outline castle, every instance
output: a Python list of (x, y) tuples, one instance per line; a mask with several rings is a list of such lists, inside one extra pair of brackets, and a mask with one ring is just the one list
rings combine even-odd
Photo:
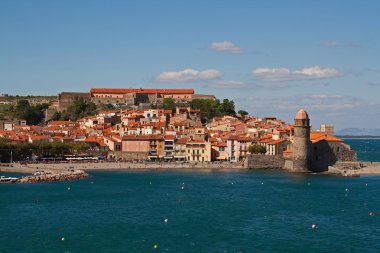
[(296, 115), (294, 121), (294, 132), (293, 141), (286, 153), (285, 160), (285, 168), (295, 172), (320, 172), (327, 171), (330, 166), (336, 166), (343, 162), (356, 162), (357, 159), (355, 151), (351, 150), (349, 145), (345, 144), (342, 139), (336, 137), (324, 132), (311, 132), (310, 119), (308, 114), (304, 109), (300, 109)]
[(215, 95), (196, 94), (193, 89), (160, 89), (126, 88), (93, 88), (88, 92), (63, 92), (58, 95), (58, 100), (57, 107), (58, 111), (62, 111), (72, 104), (77, 97), (80, 97), (87, 101), (91, 101), (98, 105), (101, 104), (108, 104), (128, 106), (148, 104), (161, 104), (165, 98), (170, 98), (179, 103), (185, 103), (190, 102), (195, 99), (208, 99), (215, 100)]

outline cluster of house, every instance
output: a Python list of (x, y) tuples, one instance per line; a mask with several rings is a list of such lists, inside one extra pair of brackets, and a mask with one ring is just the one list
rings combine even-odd
[[(90, 146), (90, 150), (108, 152), (108, 157), (119, 159), (133, 159), (159, 161), (194, 161), (198, 162), (223, 161), (235, 162), (244, 160), (248, 153), (248, 147), (252, 144), (258, 144), (266, 147), (266, 155), (289, 155), (294, 134), (294, 126), (274, 117), (253, 117), (233, 116), (215, 117), (209, 124), (202, 124), (199, 115), (200, 111), (185, 107), (177, 107), (175, 111), (159, 109), (121, 110), (101, 111), (97, 115), (88, 117), (75, 121), (50, 121), (44, 126), (27, 126), (24, 121), (0, 122), (0, 137), (10, 138), (14, 142), (28, 143), (60, 141), (64, 143), (75, 142), (85, 142)], [(331, 133), (318, 131), (310, 134), (311, 142), (325, 141), (332, 142), (344, 142), (340, 139), (332, 136)]]

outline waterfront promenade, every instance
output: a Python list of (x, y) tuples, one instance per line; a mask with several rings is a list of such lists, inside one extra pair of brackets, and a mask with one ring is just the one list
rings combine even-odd
[[(69, 163), (40, 163), (22, 164), (18, 163), (8, 164), (0, 164), (0, 172), (15, 172), (19, 173), (32, 174), (37, 171), (42, 171), (54, 173), (59, 173), (71, 170), (78, 170), (89, 171), (106, 170), (113, 171), (117, 170), (144, 171), (160, 171), (173, 170), (190, 171), (194, 170), (201, 171), (224, 171), (228, 172), (232, 171), (247, 170), (244, 166), (243, 162), (234, 162), (236, 163), (228, 162), (187, 163), (165, 162), (77, 162), (79, 163), (73, 162)], [(361, 162), (362, 167), (357, 171), (359, 175), (380, 175), (380, 162)]]
[(37, 170), (42, 170), (54, 173), (70, 170), (82, 170), (86, 171), (103, 170), (127, 170), (150, 171), (161, 170), (159, 171), (168, 170), (193, 170), (193, 169), (205, 171), (211, 171), (215, 170), (220, 171), (245, 170), (244, 166), (242, 162), (232, 163), (228, 162), (188, 163), (164, 162), (81, 162), (77, 163), (73, 162), (71, 163), (37, 163), (25, 164), (15, 163), (11, 165), (0, 165), (0, 172), (34, 173)]

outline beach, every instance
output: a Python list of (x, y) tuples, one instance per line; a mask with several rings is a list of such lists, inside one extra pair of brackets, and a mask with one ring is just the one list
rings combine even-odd
[[(65, 172), (72, 170), (79, 170), (88, 172), (101, 170), (102, 171), (115, 171), (119, 170), (126, 171), (190, 171), (223, 171), (227, 172), (236, 171), (249, 170), (249, 168), (245, 168), (243, 163), (218, 162), (202, 163), (178, 163), (170, 162), (172, 163), (164, 162), (82, 162), (78, 163), (73, 162), (69, 163), (38, 163), (24, 164), (16, 163), (4, 165), (5, 164), (0, 165), (0, 172), (12, 172), (30, 174), (40, 171), (48, 172), (54, 174)], [(361, 166), (361, 169), (355, 171), (356, 175), (380, 175), (380, 162), (360, 162)]]

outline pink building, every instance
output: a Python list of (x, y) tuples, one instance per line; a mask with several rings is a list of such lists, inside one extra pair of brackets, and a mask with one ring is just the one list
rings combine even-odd
[(134, 135), (127, 135), (122, 137), (122, 151), (125, 152), (144, 152), (148, 153), (150, 150), (150, 141), (151, 137), (146, 135), (142, 135), (138, 136)]

